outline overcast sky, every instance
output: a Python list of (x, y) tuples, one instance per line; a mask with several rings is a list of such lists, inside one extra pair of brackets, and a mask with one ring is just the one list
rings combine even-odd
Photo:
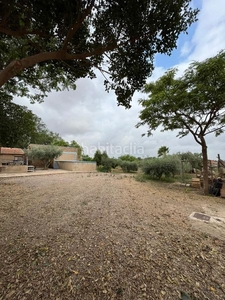
[[(104, 88), (102, 75), (98, 74), (96, 79), (82, 79), (77, 81), (77, 91), (55, 92), (50, 93), (43, 103), (30, 105), (28, 99), (15, 99), (15, 102), (28, 106), (33, 112), (43, 120), (49, 130), (60, 134), (63, 139), (69, 142), (74, 139), (83, 147), (85, 154), (93, 156), (97, 148), (101, 150), (106, 150), (110, 157), (117, 157), (126, 154), (134, 155), (138, 157), (157, 156), (158, 149), (162, 146), (168, 146), (170, 154), (189, 151), (200, 153), (201, 149), (191, 135), (181, 139), (177, 138), (175, 132), (161, 132), (158, 130), (150, 137), (142, 137), (141, 135), (146, 132), (146, 128), (134, 128), (139, 121), (138, 116), (141, 108), (138, 104), (138, 99), (146, 96), (136, 92), (132, 101), (132, 108), (128, 110), (121, 107), (117, 106), (115, 94), (105, 92)], [(148, 81), (154, 81), (160, 76), (169, 68), (178, 66), (181, 74), (188, 66), (191, 61), (196, 60), (200, 61), (217, 54), (220, 50), (225, 49), (225, 11), (224, 0), (193, 0), (191, 5), (200, 8), (198, 22), (190, 27), (188, 35), (182, 34), (178, 41), (176, 50), (174, 50), (171, 56), (156, 55), (155, 60), (155, 69), (152, 76)], [(216, 159), (219, 153), (222, 159), (225, 159), (225, 133), (216, 138), (213, 134), (207, 137), (209, 159)]]

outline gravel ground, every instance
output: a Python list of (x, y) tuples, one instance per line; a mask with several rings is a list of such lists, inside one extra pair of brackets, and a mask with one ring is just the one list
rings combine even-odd
[(225, 199), (221, 198), (203, 196), (196, 190), (171, 184), (160, 184), (156, 182), (138, 182), (130, 175), (96, 173), (88, 174), (74, 173), (14, 178), (5, 178), (0, 181), (1, 190), (0, 201), (0, 299), (52, 299), (63, 300), (68, 299), (87, 300), (124, 299), (128, 300), (151, 299), (201, 299), (225, 299), (225, 229), (224, 222), (218, 225), (191, 220), (187, 217), (194, 211), (205, 213), (220, 217), (225, 217)]

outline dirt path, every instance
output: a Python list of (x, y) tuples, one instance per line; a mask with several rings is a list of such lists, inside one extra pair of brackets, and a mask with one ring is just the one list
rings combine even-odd
[[(147, 182), (138, 182), (133, 178), (125, 175), (91, 174), (61, 174), (49, 176), (3, 179), (1, 183), (0, 203), (0, 299), (76, 299), (80, 300), (107, 299), (155, 299), (221, 299), (225, 299), (225, 231), (224, 222), (219, 225), (190, 220), (188, 216), (194, 211), (225, 217), (225, 199), (202, 196), (188, 188), (183, 188), (169, 184), (161, 186), (157, 183)], [(188, 294), (189, 298), (183, 298)]]

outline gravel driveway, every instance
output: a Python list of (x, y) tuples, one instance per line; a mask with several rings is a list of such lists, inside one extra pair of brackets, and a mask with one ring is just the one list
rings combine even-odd
[(162, 184), (155, 182), (138, 182), (131, 176), (123, 174), (85, 173), (62, 174), (24, 177), (18, 178), (4, 178), (0, 182), (0, 299), (52, 299), (65, 300), (69, 299), (86, 300), (124, 299), (128, 300), (149, 299), (197, 299), (202, 300), (225, 299), (225, 229), (224, 224), (217, 225), (191, 220), (187, 217), (194, 211), (225, 217), (225, 199), (202, 196), (195, 190), (171, 184)]

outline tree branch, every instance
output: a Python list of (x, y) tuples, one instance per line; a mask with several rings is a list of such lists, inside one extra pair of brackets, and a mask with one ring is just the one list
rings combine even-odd
[(17, 30), (15, 31), (8, 28), (7, 28), (0, 26), (0, 33), (2, 33), (10, 36), (17, 37), (22, 37), (22, 36), (31, 34), (32, 35), (34, 34), (42, 37), (46, 37), (48, 35), (44, 34), (42, 33), (44, 32), (37, 30), (30, 31), (24, 30)]
[(64, 42), (63, 44), (62, 51), (66, 51), (68, 44), (71, 40), (72, 38), (80, 27), (83, 22), (88, 15), (90, 14), (92, 9), (94, 5), (95, 0), (91, 0), (91, 2), (90, 4), (85, 11), (81, 16), (78, 21), (77, 21), (73, 24), (68, 32)]
[(79, 54), (71, 54), (64, 52), (60, 51), (52, 52), (45, 52), (41, 53), (28, 57), (24, 58), (20, 60), (14, 60), (8, 65), (0, 73), (0, 88), (4, 84), (11, 78), (12, 78), (22, 71), (27, 68), (29, 68), (41, 62), (52, 60), (83, 60), (87, 58), (87, 57), (96, 56), (102, 55), (105, 51), (109, 51), (114, 49), (118, 46), (116, 42), (113, 43), (108, 45), (102, 45), (92, 51)]

